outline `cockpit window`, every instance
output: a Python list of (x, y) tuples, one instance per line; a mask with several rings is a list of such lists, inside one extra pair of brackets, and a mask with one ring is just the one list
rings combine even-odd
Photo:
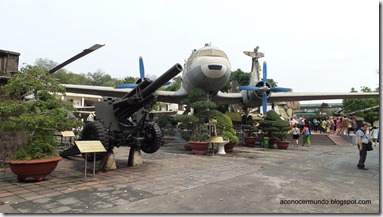
[(192, 54), (189, 58), (187, 62), (187, 63), (189, 66), (191, 62), (198, 56), (198, 52), (194, 51), (196, 52), (193, 52)]
[(226, 56), (224, 52), (220, 50), (212, 49), (208, 49), (210, 50), (205, 50), (199, 51), (199, 56), (214, 56), (225, 57), (226, 59)]
[(213, 54), (212, 50), (208, 49), (210, 50), (203, 50), (199, 51), (199, 56), (212, 56)]
[(218, 56), (227, 58), (224, 52), (220, 50), (214, 50), (214, 56)]
[(215, 56), (227, 58), (226, 54), (223, 51), (215, 49), (207, 49), (209, 50), (205, 50), (197, 51), (193, 52), (192, 54), (187, 61), (187, 65), (191, 65), (189, 64), (198, 56)]

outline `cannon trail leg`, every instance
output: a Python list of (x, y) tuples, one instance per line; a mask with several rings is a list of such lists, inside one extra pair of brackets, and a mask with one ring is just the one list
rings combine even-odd
[(116, 165), (115, 158), (113, 150), (109, 150), (106, 155), (103, 159), (101, 159), (99, 166), (99, 170), (102, 171), (107, 172), (105, 171), (113, 170), (117, 169)]
[(130, 149), (128, 161), (128, 166), (137, 166), (142, 164), (143, 162), (142, 160), (141, 151), (139, 147), (135, 146), (136, 147), (131, 147)]

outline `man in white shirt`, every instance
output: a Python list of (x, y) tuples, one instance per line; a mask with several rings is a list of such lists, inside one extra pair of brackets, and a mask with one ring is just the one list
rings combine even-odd
[(367, 128), (367, 124), (362, 124), (360, 127), (360, 128), (356, 133), (358, 144), (359, 153), (360, 157), (357, 167), (360, 169), (364, 170), (368, 170), (369, 169), (365, 168), (365, 163), (364, 165), (367, 155), (366, 144), (369, 142), (365, 134)]

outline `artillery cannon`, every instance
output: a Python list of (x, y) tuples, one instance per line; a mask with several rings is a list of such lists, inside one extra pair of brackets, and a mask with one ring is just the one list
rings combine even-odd
[[(123, 146), (130, 146), (130, 152), (141, 150), (146, 153), (155, 153), (160, 148), (162, 137), (162, 133), (158, 125), (153, 122), (150, 113), (152, 106), (156, 101), (158, 95), (154, 92), (171, 79), (181, 72), (183, 68), (180, 64), (176, 64), (154, 81), (146, 78), (133, 89), (119, 100), (110, 98), (95, 104), (95, 120), (84, 125), (79, 140), (99, 140), (109, 153), (116, 147)], [(76, 146), (74, 146), (60, 153), (60, 156), (67, 156), (80, 154)], [(96, 161), (106, 158), (107, 153), (96, 153)], [(85, 157), (89, 162), (94, 160), (94, 154), (89, 154)]]

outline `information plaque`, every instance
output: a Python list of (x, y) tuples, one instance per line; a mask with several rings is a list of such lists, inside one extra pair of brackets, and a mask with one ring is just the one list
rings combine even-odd
[[(93, 165), (93, 178), (95, 175), (95, 171), (96, 157), (96, 153), (101, 152), (106, 152), (106, 150), (102, 144), (99, 140), (92, 140), (88, 141), (75, 141), (75, 143), (77, 146), (81, 154), (82, 153), (93, 153), (93, 160), (94, 158)], [(84, 175), (84, 179), (86, 179), (87, 165), (87, 155), (89, 154), (85, 154), (85, 158)]]
[(106, 152), (106, 150), (102, 144), (99, 140), (91, 140), (89, 141), (75, 141), (76, 144), (81, 154), (82, 153), (91, 153), (102, 152)]
[(74, 137), (75, 136), (73, 132), (74, 131), (62, 131), (61, 133), (62, 137)]

